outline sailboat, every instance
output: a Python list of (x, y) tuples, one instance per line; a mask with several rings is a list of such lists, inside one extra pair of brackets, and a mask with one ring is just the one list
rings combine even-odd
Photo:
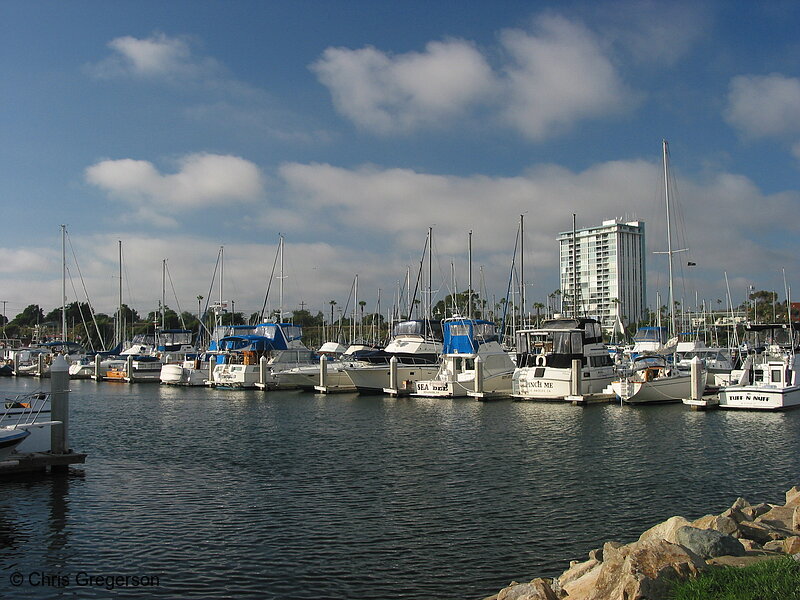
[[(639, 404), (665, 402), (675, 402), (691, 396), (691, 373), (679, 369), (667, 356), (668, 348), (663, 348), (660, 352), (644, 353), (636, 357), (633, 361), (611, 385), (614, 392), (626, 404)], [(664, 139), (662, 143), (665, 190), (667, 249), (669, 275), (670, 336), (675, 336), (677, 331), (675, 313), (673, 265), (673, 254), (683, 250), (673, 250), (672, 245), (668, 142)]]

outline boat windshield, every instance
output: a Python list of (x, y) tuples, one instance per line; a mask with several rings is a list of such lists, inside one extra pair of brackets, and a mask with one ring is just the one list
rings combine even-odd
[(442, 340), (442, 331), (441, 322), (437, 321), (411, 320), (401, 322), (396, 324), (393, 329), (393, 337), (406, 336), (416, 336), (427, 337), (432, 336), (434, 340)]

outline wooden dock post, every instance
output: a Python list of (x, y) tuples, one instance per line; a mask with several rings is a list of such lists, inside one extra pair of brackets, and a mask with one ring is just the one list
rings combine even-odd
[(96, 381), (101, 381), (102, 379), (100, 372), (101, 364), (101, 357), (99, 353), (95, 355), (94, 370), (94, 374), (93, 379)]

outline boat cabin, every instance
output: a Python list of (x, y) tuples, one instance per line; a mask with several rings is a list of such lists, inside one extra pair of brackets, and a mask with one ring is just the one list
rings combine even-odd
[(587, 346), (593, 345), (602, 349), (602, 331), (600, 325), (596, 320), (588, 318), (578, 318), (574, 319), (555, 319), (544, 322), (540, 328), (531, 330), (522, 330), (517, 332), (517, 367), (549, 366), (559, 368), (570, 368), (573, 360), (580, 360), (584, 366), (612, 366), (613, 362), (606, 350), (594, 356), (587, 356)]

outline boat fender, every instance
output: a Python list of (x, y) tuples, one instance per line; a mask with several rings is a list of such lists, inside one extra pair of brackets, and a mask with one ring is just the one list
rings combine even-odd
[(546, 356), (542, 354), (538, 354), (536, 358), (536, 365), (538, 366), (545, 367), (546, 365)]

